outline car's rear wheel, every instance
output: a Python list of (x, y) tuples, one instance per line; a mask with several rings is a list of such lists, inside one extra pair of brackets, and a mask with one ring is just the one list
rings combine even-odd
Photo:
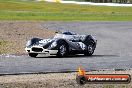
[(58, 50), (57, 57), (64, 57), (68, 55), (68, 47), (66, 43), (65, 42), (61, 42), (58, 46)]
[(91, 42), (89, 45), (88, 44), (84, 53), (84, 55), (89, 56), (91, 56), (94, 52), (95, 48), (93, 43)]
[(35, 53), (29, 53), (29, 56), (31, 57), (35, 57), (39, 54)]

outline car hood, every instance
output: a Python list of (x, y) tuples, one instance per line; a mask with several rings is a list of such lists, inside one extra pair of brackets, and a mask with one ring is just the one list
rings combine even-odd
[(48, 48), (50, 44), (51, 45), (55, 40), (56, 39), (43, 39), (35, 43), (32, 47), (36, 47), (36, 46)]
[(53, 41), (53, 39), (43, 39), (38, 42), (40, 44), (46, 44)]

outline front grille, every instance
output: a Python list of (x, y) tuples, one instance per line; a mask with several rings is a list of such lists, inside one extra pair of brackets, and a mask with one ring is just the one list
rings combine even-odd
[(41, 48), (34, 48), (36, 47), (32, 48), (32, 51), (37, 52), (42, 52), (44, 50)]

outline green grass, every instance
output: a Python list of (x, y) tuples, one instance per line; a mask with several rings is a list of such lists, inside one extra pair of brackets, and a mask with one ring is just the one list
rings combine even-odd
[(0, 20), (37, 20), (52, 21), (50, 20), (57, 21), (81, 21), (79, 20), (88, 21), (132, 21), (132, 7), (117, 7), (99, 6), (82, 5), (66, 4), (54, 3), (40, 2), (36, 2), (31, 0), (29, 1), (11, 0), (0, 0)]

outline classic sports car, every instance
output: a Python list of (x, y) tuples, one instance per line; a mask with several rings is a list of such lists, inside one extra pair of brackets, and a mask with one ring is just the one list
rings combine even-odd
[(70, 32), (65, 32), (61, 33), (57, 33), (54, 37), (55, 38), (49, 39), (43, 39), (37, 38), (33, 38), (27, 42), (25, 50), (26, 50), (27, 53), (28, 51), (29, 56), (34, 57), (35, 57), (39, 54), (46, 54), (53, 55), (57, 55), (57, 57), (64, 57), (69, 55), (70, 54), (83, 54), (89, 56), (91, 56), (93, 54), (96, 47), (97, 41), (93, 36), (89, 35), (81, 35)]

